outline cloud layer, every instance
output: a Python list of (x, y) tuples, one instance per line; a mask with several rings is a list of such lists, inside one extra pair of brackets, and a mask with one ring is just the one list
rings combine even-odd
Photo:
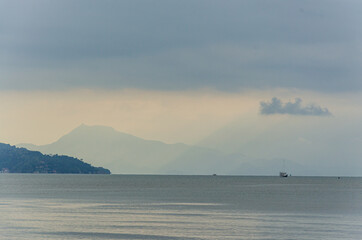
[(326, 108), (323, 108), (317, 105), (312, 104), (303, 107), (301, 103), (302, 103), (302, 99), (298, 98), (296, 98), (294, 102), (289, 101), (289, 102), (284, 103), (279, 99), (275, 97), (273, 98), (272, 98), (270, 102), (260, 102), (260, 113), (264, 115), (281, 114), (298, 115), (321, 116), (329, 116), (331, 115), (330, 111)]
[(95, 88), (114, 89), (135, 88), (161, 90), (180, 90), (200, 88), (212, 88), (230, 91), (241, 90), (247, 88), (290, 88), (307, 89), (328, 92), (362, 90), (361, 78), (361, 53), (362, 32), (356, 23), (362, 21), (361, 9), (362, 3), (358, 1), (341, 2), (337, 1), (276, 1), (272, 3), (257, 0), (245, 1), (232, 0), (228, 1), (203, 0), (193, 1), (174, 1), (160, 0), (156, 1), (74, 0), (55, 1), (33, 0), (24, 1), (2, 0), (0, 4), (0, 62), (1, 74), (0, 83), (1, 89), (48, 89)]

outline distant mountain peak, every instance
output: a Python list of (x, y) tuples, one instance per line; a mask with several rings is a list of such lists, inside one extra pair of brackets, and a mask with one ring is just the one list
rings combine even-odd
[(98, 125), (94, 125), (90, 126), (90, 125), (81, 124), (81, 125), (77, 127), (64, 136), (63, 137), (67, 136), (68, 135), (75, 135), (79, 134), (86, 135), (100, 135), (119, 134), (125, 134), (115, 130), (114, 128), (107, 126)]
[(116, 131), (115, 129), (109, 126), (99, 125), (87, 125), (83, 123), (71, 131), (72, 132), (76, 130), (90, 130), (94, 129), (92, 130), (98, 129), (96, 130), (101, 130)]

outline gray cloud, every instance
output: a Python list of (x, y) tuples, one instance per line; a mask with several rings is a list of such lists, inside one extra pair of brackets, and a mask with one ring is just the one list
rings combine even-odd
[(144, 1), (126, 0), (122, 1), (110, 0), (99, 1), (91, 0), (65, 0), (61, 1), (47, 0), (30, 0), (26, 1), (4, 0), (0, 2), (0, 68), (1, 72), (0, 85), (2, 89), (14, 89), (105, 88), (132, 88), (176, 90), (209, 87), (224, 90), (236, 90), (246, 88), (264, 88), (277, 87), (311, 89), (321, 91), (341, 91), (362, 90), (362, 85), (359, 77), (362, 73), (360, 66), (362, 63), (359, 44), (362, 40), (362, 33), (356, 22), (362, 22), (362, 16), (358, 10), (362, 8), (362, 3), (355, 1), (344, 3), (336, 1), (278, 1), (271, 2), (259, 0), (242, 1), (190, 0), (179, 1), (157, 0)]
[(323, 108), (319, 106), (313, 104), (309, 105), (303, 107), (301, 103), (302, 103), (302, 99), (298, 98), (296, 98), (294, 102), (288, 102), (284, 103), (279, 99), (275, 97), (271, 99), (271, 102), (260, 102), (260, 113), (264, 115), (281, 114), (299, 115), (322, 116), (330, 116), (331, 114), (327, 108)]

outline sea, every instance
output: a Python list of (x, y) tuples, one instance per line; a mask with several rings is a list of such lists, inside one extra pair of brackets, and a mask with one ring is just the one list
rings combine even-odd
[(336, 177), (290, 177), (286, 178), (274, 177), (228, 176), (179, 176), (157, 175), (90, 175), (32, 174), (0, 174), (0, 239), (13, 240), (29, 239), (36, 240), (85, 239), (168, 239), (172, 240), (231, 239), (319, 239), (355, 239), (362, 240), (362, 178)]

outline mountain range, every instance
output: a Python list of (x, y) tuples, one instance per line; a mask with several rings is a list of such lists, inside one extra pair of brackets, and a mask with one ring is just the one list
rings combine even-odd
[(308, 174), (313, 176), (313, 172), (306, 167), (288, 160), (276, 159), (252, 159), (239, 153), (235, 154), (225, 153), (219, 150), (212, 149), (207, 147), (193, 146), (180, 143), (174, 144), (167, 144), (159, 141), (147, 140), (127, 134), (119, 132), (110, 127), (102, 126), (87, 126), (83, 124), (53, 143), (46, 145), (39, 146), (31, 144), (18, 144), (17, 146), (33, 150), (39, 151), (45, 154), (63, 154), (80, 158), (93, 165), (102, 166), (109, 169), (114, 173), (125, 174), (208, 174), (259, 175), (277, 175), (281, 169), (283, 160), (288, 167), (288, 171), (290, 171), (297, 175)]

